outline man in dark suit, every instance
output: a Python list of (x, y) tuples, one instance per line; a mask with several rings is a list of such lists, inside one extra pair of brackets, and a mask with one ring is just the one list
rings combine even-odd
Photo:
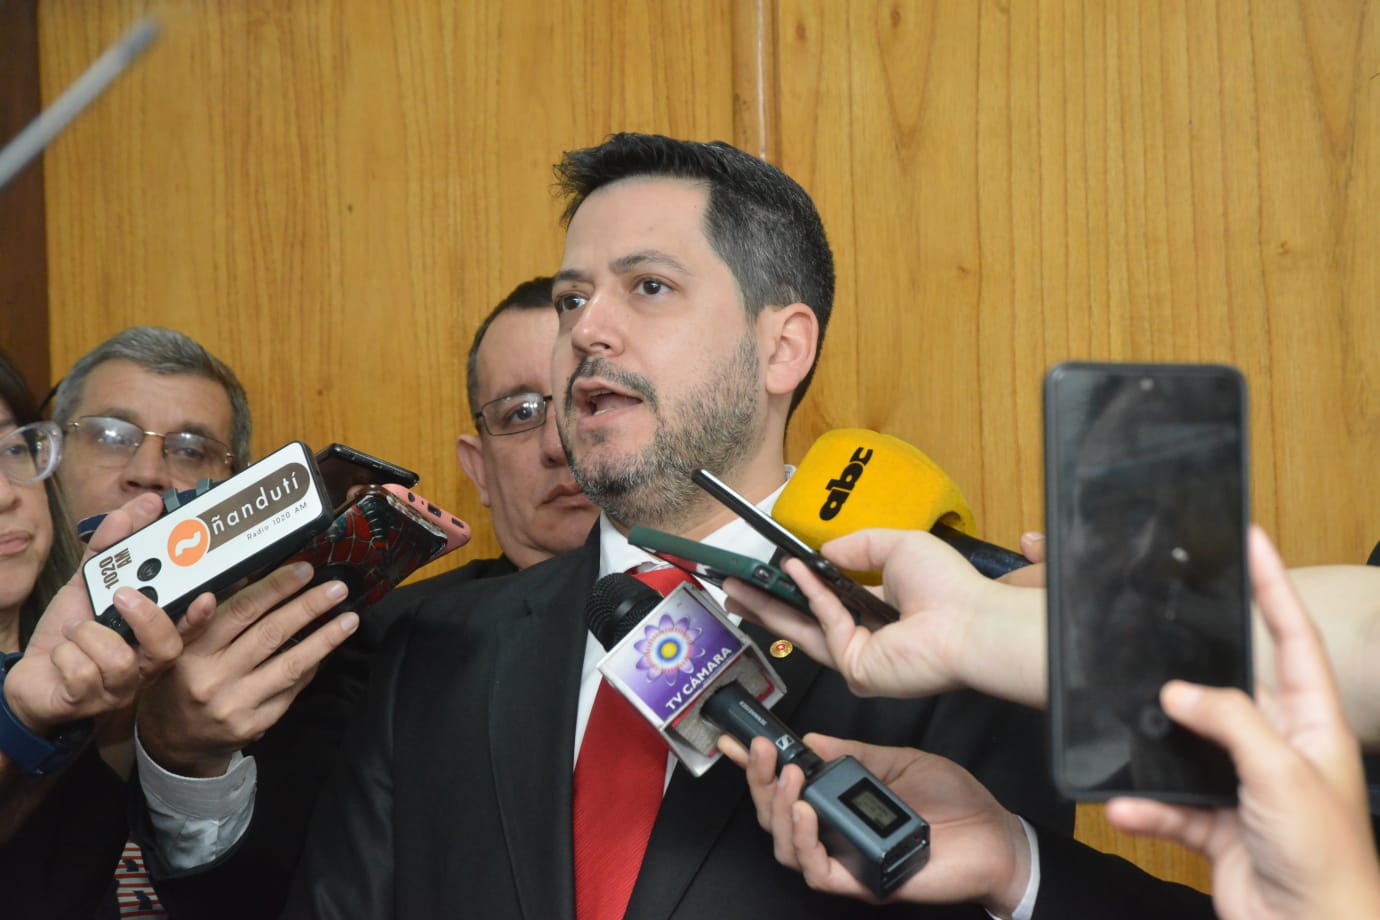
[[(570, 153), (556, 169), (570, 200), (564, 258), (552, 293), (561, 326), (553, 358), (554, 408), (575, 478), (605, 513), (583, 549), (429, 603), (395, 630), (376, 665), (367, 705), (317, 811), (289, 906), (289, 916), (350, 917), (472, 916), (490, 918), (855, 917), (858, 906), (814, 891), (775, 863), (738, 770), (723, 762), (697, 780), (678, 767), (661, 770), (664, 792), (644, 844), (601, 878), (585, 868), (583, 853), (620, 839), (585, 839), (585, 822), (572, 817), (582, 797), (582, 766), (602, 756), (584, 739), (602, 717), (596, 661), (603, 655), (580, 615), (595, 579), (648, 560), (624, 538), (631, 525), (651, 526), (760, 558), (771, 554), (766, 542), (690, 483), (690, 472), (704, 466), (763, 508), (771, 506), (786, 480), (784, 429), (812, 374), (834, 296), (832, 257), (810, 196), (779, 170), (727, 145), (691, 143), (644, 135), (618, 135), (597, 147)], [(1042, 768), (1042, 728), (1036, 712), (966, 691), (916, 701), (858, 700), (835, 674), (793, 654), (777, 661), (788, 693), (775, 709), (792, 727), (889, 744), (905, 742), (962, 763), (1005, 807), (1065, 838), (1072, 830), (1073, 807), (1059, 801)], [(582, 905), (622, 884), (624, 889), (602, 915)], [(971, 904), (935, 909), (927, 915), (986, 916)], [(608, 766), (631, 788), (640, 781), (629, 760)], [(1028, 892), (1037, 882), (992, 878), (991, 885)]]
[[(373, 657), (388, 627), (405, 611), (434, 596), (445, 596), (470, 581), (509, 574), (581, 544), (598, 514), (575, 485), (546, 408), (550, 385), (550, 356), (557, 325), (550, 298), (551, 278), (537, 277), (518, 286), (492, 310), (474, 334), (468, 358), (467, 395), (478, 434), (461, 434), (456, 445), (460, 461), (492, 515), (492, 525), (504, 555), (491, 559), (476, 559), (456, 569), (399, 589), (362, 614), (359, 632), (325, 660), (316, 676), (264, 735), (243, 748), (255, 772), (248, 798), (235, 796), (235, 778), (223, 775), (202, 781), (203, 805), (195, 816), (179, 810), (158, 797), (156, 823), (142, 794), (133, 808), (137, 837), (144, 846), (159, 895), (172, 915), (199, 918), (273, 916), (281, 910), (290, 874), (300, 853), (307, 821), (323, 779), (338, 756), (343, 731), (362, 695)], [(177, 832), (194, 818), (218, 826), (242, 825), (242, 832), (205, 847), (188, 848)], [(141, 760), (140, 776), (146, 786), (159, 782), (148, 760)]]

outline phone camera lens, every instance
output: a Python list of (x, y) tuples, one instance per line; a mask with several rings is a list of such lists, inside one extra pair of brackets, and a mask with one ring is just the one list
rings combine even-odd
[(1141, 711), (1139, 719), (1139, 728), (1144, 735), (1152, 739), (1161, 739), (1167, 735), (1171, 727), (1171, 721), (1158, 705), (1147, 705)]

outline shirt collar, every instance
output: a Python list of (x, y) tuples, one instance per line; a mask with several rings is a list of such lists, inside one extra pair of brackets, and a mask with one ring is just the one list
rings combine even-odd
[[(641, 549), (630, 544), (624, 535), (617, 530), (605, 513), (601, 513), (599, 521), (600, 562), (599, 577), (615, 572), (624, 572), (643, 563), (660, 561)], [(740, 518), (736, 518), (704, 538), (700, 542), (761, 560), (770, 560), (776, 547)], [(785, 482), (756, 506), (769, 514), (785, 486)], [(785, 470), (787, 481), (796, 469), (788, 464)]]

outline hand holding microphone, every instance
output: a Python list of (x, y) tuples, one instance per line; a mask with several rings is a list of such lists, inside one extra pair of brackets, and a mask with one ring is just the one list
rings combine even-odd
[(883, 572), (883, 594), (901, 614), (899, 621), (874, 630), (858, 624), (828, 588), (799, 563), (788, 559), (782, 567), (808, 599), (814, 616), (804, 614), (739, 581), (727, 581), (728, 608), (791, 640), (805, 653), (840, 672), (856, 694), (901, 697), (925, 696), (965, 686), (1027, 705), (1043, 706), (1046, 695), (1044, 640), (1044, 594), (1039, 590), (1009, 586), (986, 578), (964, 562), (959, 551), (924, 531), (862, 530), (823, 545), (822, 551), (843, 569)]
[(993, 579), (1031, 564), (1019, 553), (977, 539), (973, 513), (955, 482), (921, 451), (900, 439), (866, 429), (835, 429), (820, 437), (805, 454), (772, 510), (772, 517), (815, 550), (830, 540), (868, 527), (928, 531), (953, 547), (981, 573)]
[(802, 794), (820, 816), (820, 836), (829, 853), (875, 896), (883, 898), (921, 868), (929, 858), (928, 824), (850, 755), (825, 761), (763, 705), (781, 698), (785, 689), (760, 651), (731, 623), (710, 596), (684, 583), (663, 598), (632, 576), (613, 573), (596, 583), (585, 612), (592, 633), (610, 652), (598, 666), (605, 679), (648, 719), (686, 767), (698, 777), (718, 758), (717, 744), (722, 732), (748, 746), (758, 736), (770, 744), (775, 772), (790, 764), (799, 767), (804, 779)]
[(898, 623), (857, 623), (829, 589), (797, 562), (783, 559), (781, 567), (810, 599), (811, 617), (734, 581), (725, 586), (733, 611), (789, 638), (810, 656), (840, 671), (856, 694), (902, 697), (922, 696), (968, 686), (1023, 703), (1038, 705), (1045, 699), (1043, 592), (1016, 590), (990, 580), (1028, 567), (1026, 557), (975, 538), (972, 512), (955, 484), (924, 453), (896, 438), (863, 429), (842, 429), (828, 432), (811, 447), (774, 505), (772, 518), (860, 580), (884, 581), (884, 598), (902, 614)]
[[(1029, 880), (1031, 851), (1022, 825), (969, 772), (948, 759), (909, 748), (880, 747), (811, 733), (805, 739), (820, 758), (854, 758), (914, 809), (926, 815), (934, 848), (925, 871), (915, 874), (888, 894), (891, 899), (920, 903), (976, 902), (995, 914), (1008, 917), (1022, 898)], [(728, 756), (744, 768), (760, 825), (773, 836), (775, 857), (783, 866), (800, 871), (812, 889), (876, 902), (877, 898), (822, 845), (821, 816), (802, 794), (803, 773), (787, 766), (777, 780), (777, 757), (770, 743), (753, 741), (750, 753), (727, 737), (723, 742)]]

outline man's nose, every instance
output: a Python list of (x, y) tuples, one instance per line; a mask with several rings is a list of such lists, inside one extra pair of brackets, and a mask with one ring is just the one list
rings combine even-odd
[(547, 415), (541, 433), (541, 447), (543, 464), (549, 467), (562, 466), (567, 463), (566, 456), (560, 440), (556, 419), (557, 411), (554, 400), (548, 407)]
[(172, 484), (171, 477), (163, 452), (163, 447), (161, 439), (147, 435), (125, 467), (122, 478), (127, 486), (135, 490), (164, 491)]
[(622, 328), (620, 303), (617, 297), (610, 292), (595, 292), (579, 309), (573, 319), (570, 334), (570, 342), (579, 355), (596, 354), (602, 355), (615, 354), (622, 352)]

